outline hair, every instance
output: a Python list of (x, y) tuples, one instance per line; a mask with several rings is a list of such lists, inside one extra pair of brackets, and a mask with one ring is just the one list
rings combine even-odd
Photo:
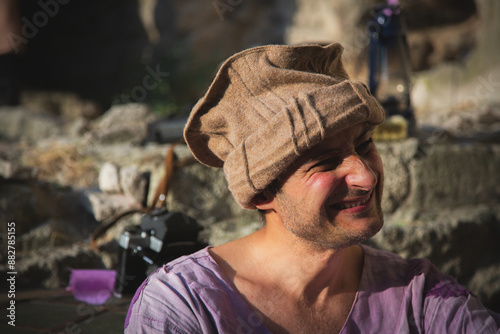
[[(298, 166), (297, 159), (295, 159), (286, 169), (282, 171), (282, 173), (269, 184), (262, 192), (266, 191), (270, 193), (270, 194), (274, 196), (278, 195), (282, 192), (282, 188), (284, 184), (288, 177), (287, 174), (293, 169), (297, 168)], [(265, 210), (257, 209), (263, 221), (265, 222), (265, 215), (266, 211)]]
[[(269, 184), (263, 191), (266, 191), (270, 193), (274, 196), (275, 196), (281, 192), (283, 184), (282, 176), (280, 175)], [(265, 216), (266, 210), (257, 209), (262, 220), (265, 222)]]

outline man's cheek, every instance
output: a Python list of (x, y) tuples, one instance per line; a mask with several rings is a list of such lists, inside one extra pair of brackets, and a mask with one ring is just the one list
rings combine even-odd
[(310, 189), (312, 193), (317, 194), (323, 194), (327, 195), (334, 189), (338, 186), (339, 180), (333, 176), (333, 173), (319, 173), (312, 178), (311, 177), (310, 184)]

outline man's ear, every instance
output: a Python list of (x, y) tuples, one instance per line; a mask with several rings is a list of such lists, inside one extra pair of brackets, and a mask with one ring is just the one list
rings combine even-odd
[(257, 209), (265, 211), (274, 208), (275, 199), (275, 195), (273, 195), (270, 191), (266, 190), (264, 190), (264, 191), (258, 194), (252, 199), (252, 203)]

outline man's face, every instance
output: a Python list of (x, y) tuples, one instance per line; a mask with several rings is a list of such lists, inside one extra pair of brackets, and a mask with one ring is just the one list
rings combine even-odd
[(379, 231), (383, 223), (381, 204), (383, 181), (383, 169), (381, 159), (372, 140), (372, 133), (365, 127), (359, 125), (347, 129), (326, 140), (303, 155), (285, 176), (285, 180), (281, 189), (276, 196), (276, 210), (286, 228), (296, 236), (321, 248), (342, 248), (368, 239)]

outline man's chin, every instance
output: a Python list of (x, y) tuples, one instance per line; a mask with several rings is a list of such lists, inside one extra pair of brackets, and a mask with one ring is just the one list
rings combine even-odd
[(343, 249), (366, 241), (376, 235), (381, 229), (383, 225), (383, 220), (381, 216), (379, 219), (374, 219), (368, 222), (365, 221), (362, 228), (358, 229), (348, 228), (336, 228), (335, 231), (331, 231), (331, 238), (318, 238), (308, 240), (313, 244), (315, 244), (318, 248), (327, 249)]

